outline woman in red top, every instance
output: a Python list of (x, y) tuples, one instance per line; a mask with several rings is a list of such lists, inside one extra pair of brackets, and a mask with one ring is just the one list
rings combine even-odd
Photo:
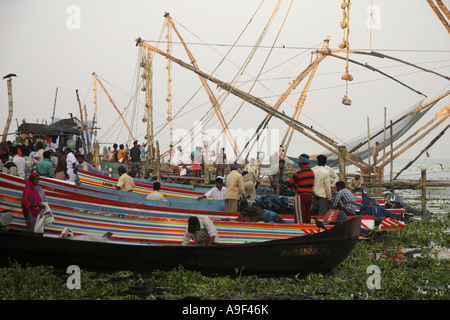
[[(41, 209), (45, 208), (45, 205), (41, 202), (43, 202), (42, 196), (46, 197), (43, 190), (38, 184), (40, 179), (38, 174), (36, 172), (32, 172), (28, 177), (23, 193), (22, 200), (21, 204), (27, 227), (27, 231), (33, 232), (35, 220)], [(43, 200), (46, 201), (46, 199)]]
[(309, 166), (310, 163), (309, 156), (305, 154), (301, 154), (299, 157), (300, 170), (294, 174), (292, 178), (288, 181), (289, 185), (293, 186), (295, 190), (295, 217), (296, 223), (303, 223), (307, 224), (311, 222), (311, 210), (313, 199), (312, 190), (313, 192), (314, 178), (314, 173)]

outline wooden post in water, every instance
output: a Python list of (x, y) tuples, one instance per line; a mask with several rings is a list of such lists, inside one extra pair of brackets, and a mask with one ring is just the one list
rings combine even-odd
[(339, 170), (339, 180), (346, 182), (346, 174), (345, 163), (347, 155), (347, 151), (345, 146), (338, 146), (338, 150), (339, 152), (338, 156)]
[(12, 81), (10, 78), (7, 80), (8, 100), (8, 115), (6, 124), (4, 130), (2, 139), (2, 143), (6, 143), (9, 129), (13, 113), (13, 105), (12, 86)]
[[(371, 160), (371, 156), (370, 139), (370, 130), (369, 117), (367, 117), (367, 122), (368, 138), (367, 142), (368, 150), (368, 164), (370, 168)], [(374, 162), (374, 168), (376, 164)]]
[(422, 169), (421, 172), (421, 184), (422, 196), (421, 200), (422, 204), (422, 214), (425, 215), (427, 214), (426, 207), (426, 169)]
[(390, 166), (390, 181), (392, 184), (393, 178), (393, 159), (394, 161), (393, 154), (393, 122), (394, 121), (390, 120), (390, 143), (391, 149), (390, 147), (391, 152), (390, 157), (391, 157)]

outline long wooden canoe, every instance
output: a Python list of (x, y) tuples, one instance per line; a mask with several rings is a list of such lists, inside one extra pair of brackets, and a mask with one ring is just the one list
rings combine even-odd
[(105, 242), (97, 242), (66, 239), (13, 230), (0, 230), (0, 264), (6, 265), (11, 261), (36, 265), (51, 265), (57, 267), (66, 268), (74, 264), (82, 269), (95, 270), (131, 270), (143, 272), (149, 272), (156, 269), (166, 270), (182, 266), (189, 270), (197, 270), (205, 273), (222, 274), (235, 274), (236, 270), (242, 270), (244, 274), (256, 274), (260, 276), (271, 275), (289, 275), (315, 273), (327, 273), (337, 267), (352, 251), (358, 238), (360, 226), (360, 216), (346, 222), (341, 223), (326, 231), (309, 235), (255, 243), (250, 243), (205, 247), (195, 246), (131, 244), (111, 241)]

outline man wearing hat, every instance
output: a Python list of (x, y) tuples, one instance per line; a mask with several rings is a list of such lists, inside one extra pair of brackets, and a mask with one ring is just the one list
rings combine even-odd
[(352, 192), (358, 192), (362, 191), (363, 187), (364, 180), (361, 176), (361, 172), (357, 171), (352, 179), (351, 179), (349, 184), (348, 185), (348, 189)]
[(245, 196), (245, 191), (243, 178), (241, 174), (237, 170), (239, 166), (236, 162), (229, 165), (231, 170), (230, 174), (227, 175), (226, 180), (226, 189), (224, 198), (225, 204), (225, 212), (238, 212), (238, 204), (240, 199)]
[(310, 163), (309, 156), (305, 154), (301, 154), (299, 157), (300, 170), (294, 174), (288, 182), (289, 185), (294, 187), (295, 191), (295, 200), (294, 204), (295, 208), (295, 217), (296, 223), (304, 223), (308, 224), (311, 220), (311, 210), (313, 199), (314, 174), (309, 165)]
[(188, 245), (191, 239), (201, 246), (210, 246), (218, 241), (218, 234), (216, 228), (210, 219), (206, 216), (193, 216), (188, 219), (188, 225), (182, 241), (182, 245), (184, 246)]

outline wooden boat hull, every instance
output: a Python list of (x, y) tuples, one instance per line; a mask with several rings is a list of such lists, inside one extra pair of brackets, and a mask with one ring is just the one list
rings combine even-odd
[(35, 265), (52, 265), (56, 267), (65, 268), (71, 265), (76, 265), (83, 269), (98, 270), (131, 270), (143, 272), (150, 272), (155, 269), (166, 270), (182, 266), (186, 269), (216, 274), (235, 274), (236, 270), (242, 270), (243, 274), (272, 275), (288, 275), (314, 273), (327, 273), (337, 267), (352, 251), (358, 238), (360, 226), (360, 217), (358, 217), (337, 225), (326, 231), (306, 236), (255, 243), (232, 245), (221, 245), (209, 247), (164, 245), (134, 245), (122, 243), (81, 241), (43, 236), (27, 232), (13, 231), (0, 231), (0, 248), (1, 254), (0, 261), (1, 265), (7, 265), (10, 260)]

